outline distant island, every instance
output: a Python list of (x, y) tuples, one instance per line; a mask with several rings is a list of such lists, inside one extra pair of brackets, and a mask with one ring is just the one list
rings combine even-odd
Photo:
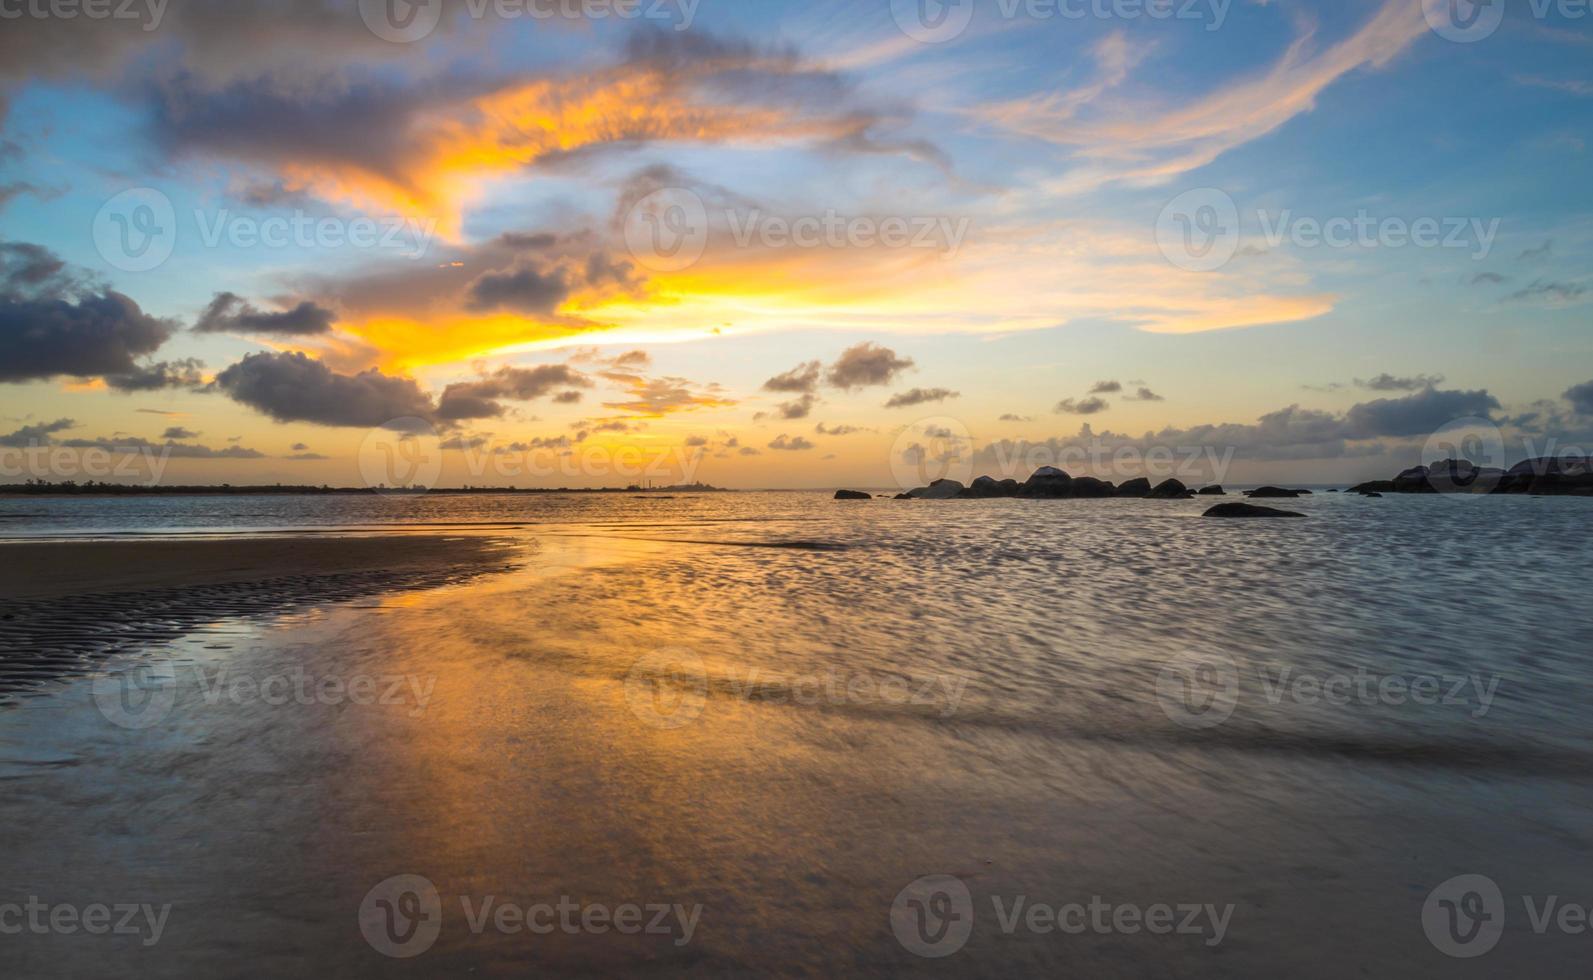
[(670, 493), (735, 492), (701, 483), (664, 486), (639, 486), (592, 488), (517, 488), (464, 486), (459, 488), (343, 487), (274, 484), (270, 485), (236, 486), (230, 484), (177, 486), (116, 484), (90, 481), (80, 484), (73, 481), (53, 482), (42, 480), (30, 480), (22, 484), (0, 485), (0, 496), (165, 496), (286, 495), (435, 495), (639, 494)]

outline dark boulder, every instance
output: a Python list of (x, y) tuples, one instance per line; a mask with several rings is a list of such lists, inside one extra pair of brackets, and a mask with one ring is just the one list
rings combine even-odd
[(1227, 494), (1221, 485), (1212, 485), (1204, 488), (1199, 491), (1199, 495), (1212, 496), (1223, 496)]
[(872, 495), (868, 493), (843, 489), (836, 492), (833, 499), (838, 500), (873, 500)]
[(1380, 492), (1372, 491), (1363, 491), (1360, 495), (1367, 498), (1382, 498), (1383, 494)]
[(1184, 499), (1193, 495), (1184, 483), (1176, 479), (1169, 479), (1159, 484), (1147, 494), (1147, 499)]
[(1266, 486), (1246, 492), (1246, 496), (1253, 498), (1295, 498), (1300, 495), (1298, 491), (1271, 486)]
[(1204, 517), (1233, 518), (1292, 517), (1303, 517), (1303, 514), (1243, 503), (1223, 503), (1215, 506), (1205, 512)]
[(1020, 488), (1024, 496), (1044, 498), (1056, 498), (1072, 496), (1074, 480), (1069, 474), (1055, 467), (1046, 466), (1036, 470)]
[(955, 498), (961, 494), (966, 488), (958, 481), (947, 479), (935, 480), (929, 487), (916, 488), (908, 493), (909, 497), (916, 499), (923, 499), (942, 500)]
[(1359, 493), (1363, 494), (1374, 493), (1386, 493), (1395, 492), (1393, 481), (1383, 480), (1381, 481), (1370, 481), (1354, 486), (1345, 492), (1350, 493)]
[(1085, 499), (1097, 499), (1118, 496), (1117, 489), (1109, 482), (1102, 481), (1091, 477), (1081, 477), (1073, 480), (1073, 491), (1072, 496)]
[(988, 476), (981, 476), (973, 481), (972, 485), (960, 494), (964, 498), (987, 499), (1017, 496), (1020, 488), (1016, 481), (1010, 479), (998, 481)]
[(1136, 478), (1125, 482), (1117, 490), (1117, 495), (1121, 497), (1129, 497), (1142, 498), (1148, 496), (1151, 492), (1152, 488), (1148, 478)]

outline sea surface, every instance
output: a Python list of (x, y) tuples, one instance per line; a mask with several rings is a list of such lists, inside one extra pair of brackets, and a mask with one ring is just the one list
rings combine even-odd
[[(1202, 520), (1210, 501), (831, 501), (827, 493), (0, 499), (0, 538), (261, 533), (485, 533), (514, 540), (522, 566), (459, 586), (214, 624), (0, 710), (0, 933), (8, 901), (167, 907), (161, 935), (0, 934), (0, 976), (140, 976), (941, 975), (945, 976), (1584, 976), (1593, 940), (1593, 659), (1587, 538), (1593, 499), (1319, 494), (1282, 503), (1305, 520)], [(154, 714), (106, 691), (159, 694)]]

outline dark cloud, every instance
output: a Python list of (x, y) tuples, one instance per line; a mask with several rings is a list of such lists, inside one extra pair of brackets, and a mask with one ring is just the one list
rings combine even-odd
[[(451, 384), (444, 390), (438, 408), (438, 418), (450, 421), (496, 417), (507, 411), (501, 400), (527, 401), (550, 395), (558, 388), (593, 387), (590, 379), (566, 365), (540, 365), (534, 368), (502, 367), (476, 381)], [(555, 397), (563, 402), (579, 400), (579, 392), (567, 390)], [(575, 393), (576, 399), (567, 398)]]
[(185, 440), (195, 438), (200, 434), (180, 426), (173, 426), (166, 429), (162, 434), (162, 439), (169, 440)]
[(559, 393), (552, 398), (553, 402), (561, 404), (573, 404), (578, 403), (582, 400), (584, 396), (583, 392), (576, 390), (568, 390)]
[(294, 352), (250, 354), (217, 375), (213, 385), (236, 401), (259, 411), (280, 422), (300, 421), (329, 426), (375, 427), (406, 418), (431, 419), (435, 413), (429, 397), (409, 378), (390, 376), (373, 369), (353, 375), (337, 374), (322, 362)]
[(815, 432), (820, 435), (835, 436), (844, 436), (870, 430), (855, 426), (843, 424), (839, 424), (832, 426), (827, 426), (822, 421), (815, 426)]
[(684, 446), (691, 448), (705, 447), (709, 445), (709, 441), (706, 437), (698, 436), (687, 436), (684, 441)]
[(1571, 403), (1575, 411), (1580, 415), (1593, 416), (1593, 380), (1572, 387), (1563, 393), (1562, 397)]
[[(614, 367), (620, 369), (640, 369), (650, 367), (653, 358), (644, 350), (632, 350), (613, 358), (610, 363)], [(598, 256), (592, 256), (594, 260)]]
[(1490, 284), (1495, 285), (1502, 284), (1508, 281), (1509, 277), (1492, 272), (1478, 272), (1467, 281), (1472, 285)]
[(782, 434), (768, 444), (769, 449), (781, 451), (802, 451), (814, 449), (815, 444), (801, 436), (790, 437)]
[(1059, 414), (1092, 415), (1108, 410), (1110, 406), (1108, 402), (1098, 397), (1093, 397), (1081, 400), (1069, 398), (1061, 400), (1055, 407), (1053, 411)]
[(265, 453), (238, 445), (219, 449), (197, 444), (168, 441), (163, 443), (127, 436), (114, 436), (108, 438), (64, 440), (58, 444), (64, 448), (98, 450), (118, 454), (145, 452), (171, 458), (194, 459), (265, 459)]
[(960, 393), (944, 388), (916, 388), (894, 395), (885, 403), (884, 408), (898, 408), (915, 406), (931, 402), (942, 402), (948, 399), (960, 397)]
[(1032, 417), (1023, 416), (1011, 413), (1001, 415), (999, 421), (1024, 423), (1032, 421)]
[(826, 373), (826, 381), (833, 387), (850, 390), (868, 386), (888, 385), (902, 372), (914, 366), (913, 359), (900, 357), (892, 350), (869, 342), (865, 342), (846, 349)]
[(822, 367), (820, 361), (814, 360), (800, 365), (784, 373), (771, 378), (764, 383), (763, 388), (768, 391), (788, 393), (810, 393), (816, 390)]
[(780, 417), (787, 420), (799, 420), (809, 416), (817, 398), (811, 394), (804, 394), (798, 398), (780, 405), (778, 407)]
[(1089, 390), (1089, 394), (1110, 394), (1122, 392), (1123, 388), (1121, 383), (1114, 380), (1108, 381), (1100, 381), (1094, 384)]
[(163, 361), (137, 366), (131, 371), (104, 376), (107, 387), (124, 392), (138, 392), (159, 390), (167, 388), (199, 388), (203, 383), (203, 362), (192, 358), (169, 361)]
[(231, 292), (221, 292), (216, 295), (200, 316), (194, 327), (195, 331), (209, 333), (219, 332), (295, 336), (323, 334), (330, 331), (337, 318), (335, 313), (310, 301), (302, 301), (291, 309), (276, 312), (260, 311), (241, 297)]
[(115, 375), (131, 376), (139, 373), (138, 360), (156, 351), (176, 330), (170, 321), (146, 315), (135, 301), (71, 271), (52, 252), (33, 244), (0, 242), (0, 383), (43, 380), (59, 376), (96, 377)]
[(1565, 305), (1578, 301), (1590, 292), (1590, 287), (1584, 284), (1539, 280), (1510, 295), (1507, 299), (1518, 302), (1544, 301), (1552, 305)]
[(76, 422), (69, 418), (62, 418), (52, 422), (26, 425), (11, 433), (0, 437), (0, 447), (13, 448), (24, 448), (51, 445), (54, 434), (76, 427)]
[(1399, 391), (1417, 391), (1435, 387), (1445, 380), (1442, 375), (1428, 375), (1420, 374), (1408, 377), (1394, 376), (1386, 372), (1368, 380), (1354, 379), (1354, 385), (1367, 390), (1384, 392)]
[(1485, 390), (1464, 391), (1427, 388), (1404, 398), (1381, 399), (1352, 406), (1344, 417), (1343, 434), (1346, 438), (1364, 439), (1387, 436), (1408, 436), (1429, 434), (1458, 419), (1469, 417), (1487, 418), (1500, 408), (1500, 402)]
[(544, 272), (528, 263), (510, 270), (485, 273), (470, 284), (467, 290), (467, 308), (477, 312), (487, 312), (503, 309), (539, 316), (551, 315), (570, 296), (571, 288), (561, 271)]
[(1165, 398), (1156, 393), (1151, 389), (1144, 386), (1139, 386), (1135, 394), (1131, 395), (1125, 396), (1125, 401), (1156, 402), (1165, 401)]
[(1518, 255), (1518, 261), (1522, 261), (1540, 258), (1546, 258), (1552, 254), (1554, 243), (1552, 239), (1548, 239), (1540, 246), (1525, 250)]

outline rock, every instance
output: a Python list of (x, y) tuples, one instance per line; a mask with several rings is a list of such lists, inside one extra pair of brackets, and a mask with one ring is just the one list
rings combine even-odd
[(1149, 495), (1152, 488), (1148, 478), (1137, 478), (1125, 482), (1117, 490), (1117, 496), (1142, 498)]
[(1382, 492), (1368, 491), (1364, 491), (1360, 495), (1367, 498), (1382, 498), (1383, 496)]
[(1015, 495), (1017, 487), (1016, 481), (998, 481), (988, 476), (981, 476), (973, 481), (972, 485), (961, 492), (960, 496), (967, 498), (980, 499), (988, 499)]
[(1305, 517), (1303, 514), (1243, 503), (1223, 503), (1215, 506), (1205, 512), (1204, 517), (1232, 518), (1289, 517)]
[(1020, 488), (1023, 495), (1032, 497), (1053, 498), (1072, 496), (1075, 481), (1069, 474), (1055, 467), (1045, 466), (1036, 470)]
[(921, 499), (942, 500), (956, 498), (966, 489), (958, 480), (942, 479), (933, 482), (929, 487), (917, 488), (909, 492), (908, 497), (915, 499)]
[(1184, 483), (1176, 479), (1169, 479), (1159, 484), (1147, 494), (1147, 499), (1184, 499), (1192, 495)]
[(1265, 486), (1260, 488), (1246, 492), (1246, 496), (1253, 498), (1295, 498), (1299, 496), (1299, 491), (1285, 489), (1273, 486)]
[(1345, 492), (1350, 493), (1359, 493), (1364, 494), (1375, 493), (1379, 494), (1394, 492), (1395, 490), (1393, 481), (1370, 481), (1354, 486)]
[(1199, 495), (1214, 496), (1223, 496), (1227, 494), (1221, 485), (1212, 485), (1204, 488), (1199, 491)]
[(905, 492), (896, 495), (893, 499), (898, 500), (905, 500), (914, 499), (910, 494)]
[(836, 492), (833, 499), (838, 500), (873, 500), (872, 495), (868, 493), (843, 489)]
[(1097, 499), (1118, 496), (1118, 491), (1111, 483), (1088, 477), (1081, 477), (1074, 480), (1072, 496), (1085, 499)]

